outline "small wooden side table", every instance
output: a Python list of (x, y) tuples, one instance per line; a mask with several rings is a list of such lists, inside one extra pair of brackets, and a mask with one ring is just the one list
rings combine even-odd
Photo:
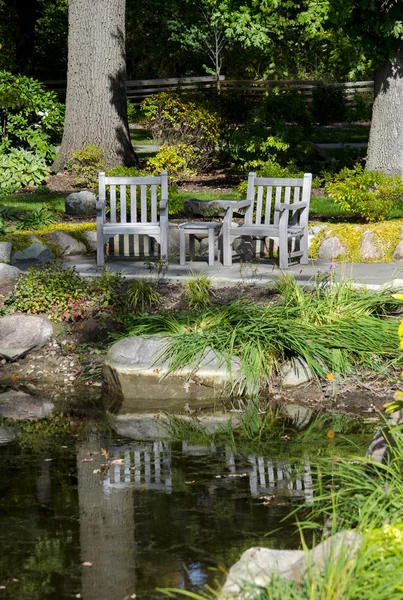
[(217, 222), (190, 222), (179, 225), (180, 235), (180, 265), (185, 265), (186, 259), (186, 235), (189, 235), (189, 251), (190, 259), (194, 261), (195, 255), (195, 237), (201, 236), (204, 237), (208, 236), (208, 265), (211, 266), (214, 264), (215, 253), (214, 244), (214, 238), (219, 232), (221, 228), (221, 223)]

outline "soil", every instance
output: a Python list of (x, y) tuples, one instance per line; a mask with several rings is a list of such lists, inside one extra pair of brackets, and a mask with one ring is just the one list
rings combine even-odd
[[(99, 406), (101, 394), (101, 369), (108, 346), (113, 342), (110, 335), (115, 329), (112, 319), (104, 318), (89, 318), (79, 322), (55, 324), (55, 337), (44, 346), (13, 362), (0, 361), (0, 387), (13, 387), (52, 399), (59, 406), (67, 404), (73, 411), (77, 400), (89, 407)], [(326, 381), (322, 383), (312, 383), (294, 388), (282, 389), (274, 383), (273, 388), (264, 397), (270, 402), (294, 402), (305, 405), (315, 410), (358, 416), (364, 418), (375, 417), (385, 402), (390, 401), (397, 386), (395, 377), (391, 384), (392, 373), (390, 377), (369, 372), (361, 372), (342, 382)], [(213, 304), (224, 304), (234, 299), (234, 293), (238, 298), (260, 304), (266, 304), (273, 293), (262, 287), (254, 285), (246, 285), (238, 288), (224, 287), (214, 289)], [(157, 312), (186, 310), (183, 288), (180, 284), (162, 281), (158, 285), (161, 301)], [(11, 288), (3, 286), (0, 289), (0, 307)]]

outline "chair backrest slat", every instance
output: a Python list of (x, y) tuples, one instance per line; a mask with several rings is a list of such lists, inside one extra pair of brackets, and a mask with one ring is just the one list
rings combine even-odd
[(272, 186), (267, 186), (266, 191), (266, 199), (265, 212), (264, 221), (266, 225), (267, 225), (271, 224), (272, 210), (272, 204), (273, 190)]
[(126, 184), (122, 184), (120, 187), (120, 222), (122, 223), (126, 223), (126, 216), (127, 212), (126, 207)]
[(111, 223), (116, 223), (116, 185), (112, 184), (110, 187), (110, 219)]
[(157, 190), (156, 185), (152, 185), (151, 188), (151, 222), (156, 224), (157, 220)]
[(261, 224), (262, 214), (263, 195), (264, 189), (262, 186), (259, 186), (257, 190), (256, 206), (255, 211), (255, 223), (257, 224)]
[(137, 221), (137, 186), (136, 184), (132, 184), (131, 186), (130, 184), (130, 203), (131, 201), (130, 209), (131, 213), (130, 215), (130, 219), (131, 223), (136, 223)]
[(146, 224), (147, 220), (147, 186), (142, 184), (141, 185), (141, 222)]

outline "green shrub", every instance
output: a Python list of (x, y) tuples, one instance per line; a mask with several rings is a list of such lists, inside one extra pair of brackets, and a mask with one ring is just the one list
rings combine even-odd
[(104, 157), (104, 149), (98, 146), (90, 144), (83, 149), (78, 149), (71, 153), (70, 161), (75, 180), (75, 185), (93, 189), (97, 186), (99, 172), (105, 170)]
[[(252, 161), (246, 164), (247, 170), (252, 172), (256, 170), (259, 177), (280, 178), (299, 178), (303, 177), (305, 172), (300, 170), (292, 163), (290, 163), (286, 166), (282, 166), (274, 160), (269, 159), (265, 162), (261, 161)], [(243, 198), (246, 198), (247, 186), (247, 181), (246, 179), (240, 183), (237, 188), (237, 195)], [(312, 184), (313, 188), (321, 186), (322, 181), (322, 177), (314, 177)]]
[(189, 278), (184, 281), (184, 289), (186, 301), (189, 307), (195, 309), (207, 307), (211, 302), (210, 298), (211, 288), (211, 278), (205, 273), (197, 273), (191, 272)]
[(144, 124), (151, 130), (154, 139), (168, 145), (187, 144), (197, 150), (196, 165), (199, 170), (204, 170), (211, 166), (211, 160), (217, 156), (217, 147), (220, 143), (221, 137), (221, 120), (219, 114), (205, 106), (205, 102), (201, 96), (197, 94), (182, 97), (177, 94), (163, 92), (144, 99), (141, 108), (145, 116)]
[(197, 151), (189, 144), (179, 143), (175, 146), (163, 144), (156, 155), (148, 160), (147, 165), (147, 171), (154, 175), (158, 175), (164, 170), (168, 171), (171, 180), (176, 181), (190, 176), (196, 174), (195, 164), (197, 163)]
[(44, 158), (27, 150), (20, 148), (11, 148), (7, 154), (0, 154), (0, 192), (12, 192), (22, 187), (42, 184), (49, 177), (49, 169)]
[(345, 93), (343, 87), (336, 85), (328, 84), (314, 87), (312, 93), (312, 111), (314, 122), (324, 125), (347, 120), (347, 105)]
[(120, 177), (134, 177), (143, 176), (147, 174), (142, 170), (137, 167), (129, 167), (118, 165), (112, 169), (105, 172), (107, 176)]
[(347, 117), (349, 121), (364, 122), (371, 121), (372, 115), (372, 110), (374, 98), (373, 92), (368, 92), (362, 93), (356, 91), (347, 107)]
[(40, 208), (29, 212), (18, 220), (14, 227), (18, 230), (38, 230), (49, 225), (53, 224), (58, 222), (58, 217), (56, 213), (52, 210), (45, 207)]
[(403, 183), (400, 177), (391, 177), (382, 172), (366, 171), (359, 165), (352, 169), (344, 169), (325, 185), (325, 194), (336, 201), (349, 215), (361, 221), (368, 222), (380, 221), (387, 217), (397, 202), (403, 198)]
[(135, 123), (139, 121), (140, 119), (140, 114), (138, 109), (128, 98), (127, 103), (127, 110), (128, 122), (131, 123)]
[(150, 308), (158, 304), (160, 297), (159, 293), (156, 290), (154, 284), (144, 279), (140, 278), (132, 283), (125, 292), (124, 301), (124, 307), (125, 311), (134, 312), (139, 312), (144, 313), (146, 310), (146, 306)]
[(267, 93), (265, 97), (261, 112), (262, 117), (266, 125), (277, 127), (279, 122), (296, 124), (300, 126), (305, 130), (309, 130), (312, 120), (312, 116), (308, 109), (305, 97), (300, 91), (294, 90), (288, 91), (274, 90)]
[(17, 147), (32, 151), (39, 155), (49, 163), (54, 159), (54, 145), (59, 141), (62, 131), (64, 116), (64, 106), (58, 101), (55, 93), (44, 89), (41, 83), (34, 79), (20, 75), (14, 75), (6, 71), (0, 71), (0, 153)]

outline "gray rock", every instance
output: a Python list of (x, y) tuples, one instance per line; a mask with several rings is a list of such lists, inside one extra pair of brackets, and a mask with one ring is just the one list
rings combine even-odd
[(0, 285), (4, 284), (9, 285), (15, 284), (16, 281), (21, 272), (18, 268), (4, 263), (0, 263)]
[(314, 415), (313, 410), (306, 406), (301, 405), (293, 403), (283, 403), (281, 406), (281, 413), (286, 417), (292, 420), (294, 425), (297, 429), (301, 429), (308, 425)]
[(85, 242), (88, 252), (92, 253), (96, 252), (97, 248), (97, 235), (96, 231), (88, 230), (83, 232), (83, 237), (85, 238)]
[(364, 260), (369, 259), (379, 259), (383, 257), (384, 253), (382, 249), (376, 244), (375, 240), (375, 236), (373, 231), (368, 230), (364, 232), (361, 244), (361, 255)]
[(325, 228), (325, 226), (323, 225), (316, 225), (318, 226), (313, 226), (309, 227), (308, 232), (309, 234), (314, 236), (318, 234), (321, 230)]
[(18, 436), (15, 430), (11, 427), (1, 426), (0, 429), (0, 445), (4, 445), (11, 442), (15, 440)]
[(302, 384), (306, 383), (314, 378), (314, 376), (311, 371), (306, 362), (300, 358), (297, 358), (292, 361), (288, 361), (288, 362), (281, 366), (280, 371), (281, 382), (283, 387), (295, 387)]
[(96, 216), (96, 201), (97, 199), (94, 193), (87, 191), (81, 191), (70, 194), (66, 199), (65, 202), (65, 209), (66, 213), (70, 215), (81, 216)]
[(52, 250), (47, 246), (41, 243), (35, 242), (23, 250), (17, 251), (12, 255), (12, 262), (32, 260), (38, 261), (42, 263), (52, 261), (56, 258)]
[(393, 259), (397, 261), (402, 260), (403, 260), (403, 240), (399, 241), (393, 253)]
[(0, 416), (10, 418), (17, 420), (30, 420), (43, 419), (48, 417), (54, 409), (54, 405), (51, 401), (38, 397), (32, 396), (19, 390), (10, 390), (0, 394)]
[(194, 217), (204, 217), (204, 218), (221, 217), (225, 215), (226, 209), (219, 202), (211, 201), (206, 201), (198, 200), (193, 198), (189, 198), (184, 200), (184, 211), (186, 215), (191, 218)]
[(298, 582), (302, 580), (308, 569), (322, 571), (325, 564), (329, 561), (336, 561), (338, 556), (342, 553), (346, 563), (358, 550), (361, 543), (361, 536), (352, 529), (335, 534), (308, 552), (293, 550), (276, 550), (259, 547), (251, 548), (244, 552), (240, 560), (231, 567), (226, 581), (221, 591), (219, 598), (223, 600), (229, 598), (243, 600), (253, 599), (257, 593), (247, 588), (252, 584), (264, 588), (268, 587), (271, 577), (275, 574), (286, 580)]
[(272, 238), (266, 237), (264, 241), (265, 247), (265, 252), (269, 257), (278, 256), (279, 247), (278, 246), (278, 238)]
[(45, 236), (47, 240), (59, 248), (62, 256), (82, 255), (87, 253), (87, 249), (84, 243), (78, 241), (71, 236), (63, 232), (59, 231), (55, 231)]
[[(105, 397), (116, 400), (116, 404), (121, 404), (120, 412), (140, 412), (146, 410), (160, 410), (169, 403), (169, 409), (176, 405), (183, 408), (185, 403), (192, 403), (210, 398), (212, 399), (220, 396), (231, 389), (232, 380), (224, 360), (211, 350), (201, 357), (199, 364), (187, 367), (182, 370), (168, 375), (169, 363), (160, 358), (170, 342), (165, 338), (153, 338), (129, 337), (121, 340), (111, 347), (104, 362), (104, 387)], [(231, 365), (232, 375), (236, 374), (238, 363), (234, 360)], [(112, 410), (116, 407), (112, 404), (108, 406)]]
[(26, 354), (31, 350), (44, 344), (53, 335), (53, 327), (50, 321), (37, 316), (13, 314), (15, 315), (0, 317), (0, 356), (10, 360), (14, 360)]
[(253, 238), (250, 236), (244, 236), (235, 239), (232, 246), (233, 248), (233, 253), (239, 256), (242, 261), (249, 262), (253, 259), (255, 255), (254, 242)]
[(346, 254), (346, 251), (342, 244), (337, 236), (332, 236), (332, 237), (325, 239), (322, 243), (319, 249), (319, 258), (321, 259), (330, 260), (335, 259), (342, 255)]
[(9, 242), (0, 242), (0, 263), (8, 263), (10, 262), (11, 256), (12, 244)]

